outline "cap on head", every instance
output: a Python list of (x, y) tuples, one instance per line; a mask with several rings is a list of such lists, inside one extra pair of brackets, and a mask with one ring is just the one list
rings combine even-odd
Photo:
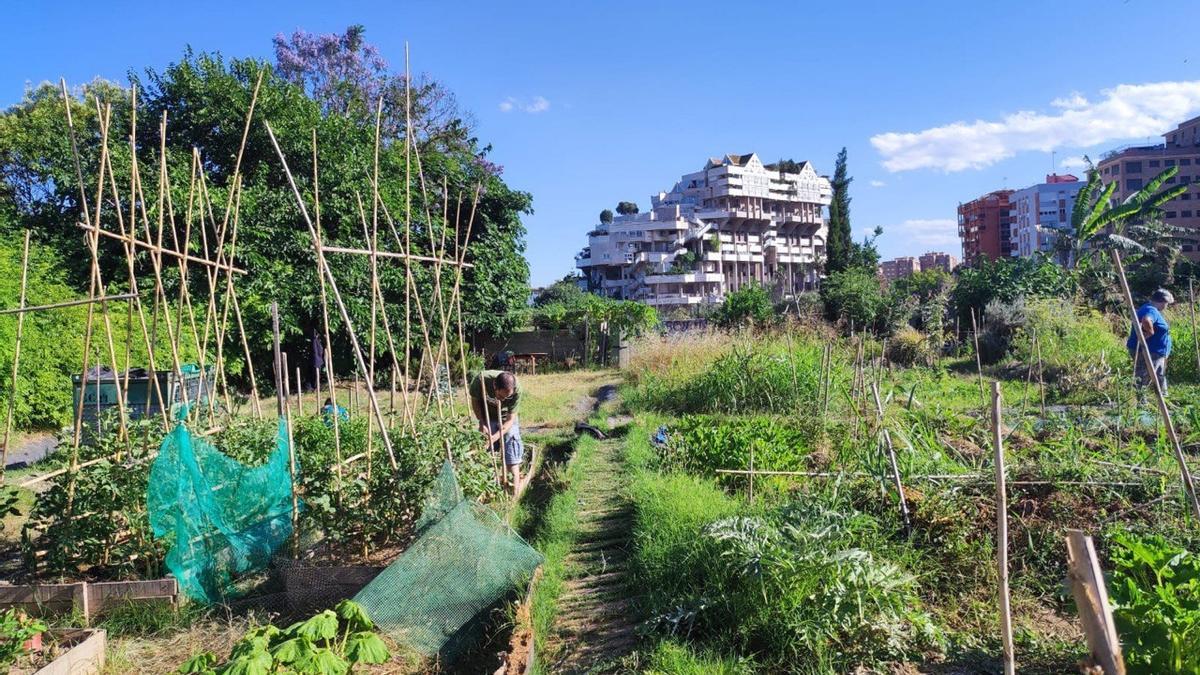
[(1155, 302), (1163, 302), (1167, 304), (1173, 304), (1175, 301), (1173, 296), (1170, 291), (1160, 288), (1155, 290), (1151, 296), (1151, 300)]

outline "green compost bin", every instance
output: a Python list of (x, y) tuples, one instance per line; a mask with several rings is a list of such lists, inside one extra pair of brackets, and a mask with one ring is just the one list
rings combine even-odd
[[(84, 384), (82, 375), (72, 376), (76, 419), (80, 419), (83, 426), (95, 428), (97, 420), (109, 410), (117, 410), (119, 393), (128, 376), (125, 408), (129, 418), (133, 420), (161, 415), (162, 409), (156, 388), (162, 393), (161, 398), (169, 412), (173, 406), (184, 403), (207, 403), (212, 386), (214, 369), (211, 365), (202, 370), (195, 364), (181, 365), (182, 379), (172, 370), (149, 371), (145, 369), (132, 369), (126, 373), (115, 374), (107, 369), (90, 371)], [(82, 416), (78, 409), (82, 403)]]

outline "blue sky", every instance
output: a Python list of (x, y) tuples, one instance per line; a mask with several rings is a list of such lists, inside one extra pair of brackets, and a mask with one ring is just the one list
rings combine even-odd
[(940, 249), (957, 253), (955, 205), (994, 188), (1029, 186), (1051, 170), (1053, 150), (1061, 172), (1079, 157), (1151, 137), (1200, 111), (1200, 6), (1192, 0), (992, 3), (958, 2), (753, 3), (695, 1), (674, 3), (320, 2), (259, 3), (210, 1), (202, 3), (13, 3), (0, 30), (0, 106), (19, 102), (27, 85), (63, 77), (75, 84), (100, 76), (123, 82), (128, 68), (161, 67), (178, 58), (186, 45), (231, 55), (272, 58), (271, 36), (298, 28), (328, 33), (358, 22), (395, 68), (402, 69), (404, 41), (410, 42), (414, 69), (443, 80), (471, 113), (510, 185), (533, 193), (535, 213), (526, 220), (533, 284), (545, 284), (568, 272), (600, 210), (627, 198), (647, 207), (650, 194), (669, 187), (683, 173), (699, 169), (707, 156), (755, 151), (767, 161), (783, 157), (812, 160), (820, 173), (831, 173), (836, 152), (846, 145), (853, 177), (851, 216), (857, 235), (881, 225), (880, 250), (887, 257)]

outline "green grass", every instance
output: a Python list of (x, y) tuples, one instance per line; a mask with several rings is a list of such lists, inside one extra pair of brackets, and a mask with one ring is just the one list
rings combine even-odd
[(538, 667), (553, 658), (553, 634), (559, 601), (564, 591), (568, 572), (566, 559), (578, 534), (578, 484), (589, 475), (589, 465), (599, 442), (589, 436), (580, 436), (576, 442), (573, 456), (568, 464), (558, 466), (548, 480), (563, 487), (551, 497), (534, 532), (531, 543), (545, 558), (541, 577), (534, 590), (531, 605), (531, 617), (534, 633)]

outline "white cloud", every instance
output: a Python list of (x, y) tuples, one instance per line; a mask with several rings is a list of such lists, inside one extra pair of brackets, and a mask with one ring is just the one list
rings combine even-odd
[(884, 237), (897, 239), (915, 244), (927, 249), (951, 250), (951, 248), (959, 245), (956, 219), (908, 219), (897, 225), (891, 226), (884, 226)]
[(1060, 162), (1060, 167), (1066, 170), (1083, 169), (1087, 169), (1087, 162), (1083, 156), (1073, 156), (1065, 159)]
[(886, 186), (887, 184), (886, 182), (879, 180), (870, 180), (869, 185), (874, 188), (880, 188)]
[(517, 111), (532, 114), (542, 113), (550, 109), (551, 104), (545, 97), (538, 95), (527, 101), (510, 96), (503, 101), (499, 103), (499, 111), (506, 113)]
[(869, 141), (883, 157), (883, 166), (892, 172), (929, 168), (950, 172), (983, 168), (1023, 151), (1050, 151), (1060, 147), (1087, 147), (1120, 139), (1156, 136), (1200, 111), (1200, 80), (1132, 85), (1124, 84), (1102, 91), (1103, 100), (1090, 102), (1078, 93), (1051, 102), (1059, 111), (1051, 114), (1033, 111), (1019, 111), (996, 121), (977, 120), (973, 122), (960, 121), (915, 132), (889, 132), (873, 136)]

